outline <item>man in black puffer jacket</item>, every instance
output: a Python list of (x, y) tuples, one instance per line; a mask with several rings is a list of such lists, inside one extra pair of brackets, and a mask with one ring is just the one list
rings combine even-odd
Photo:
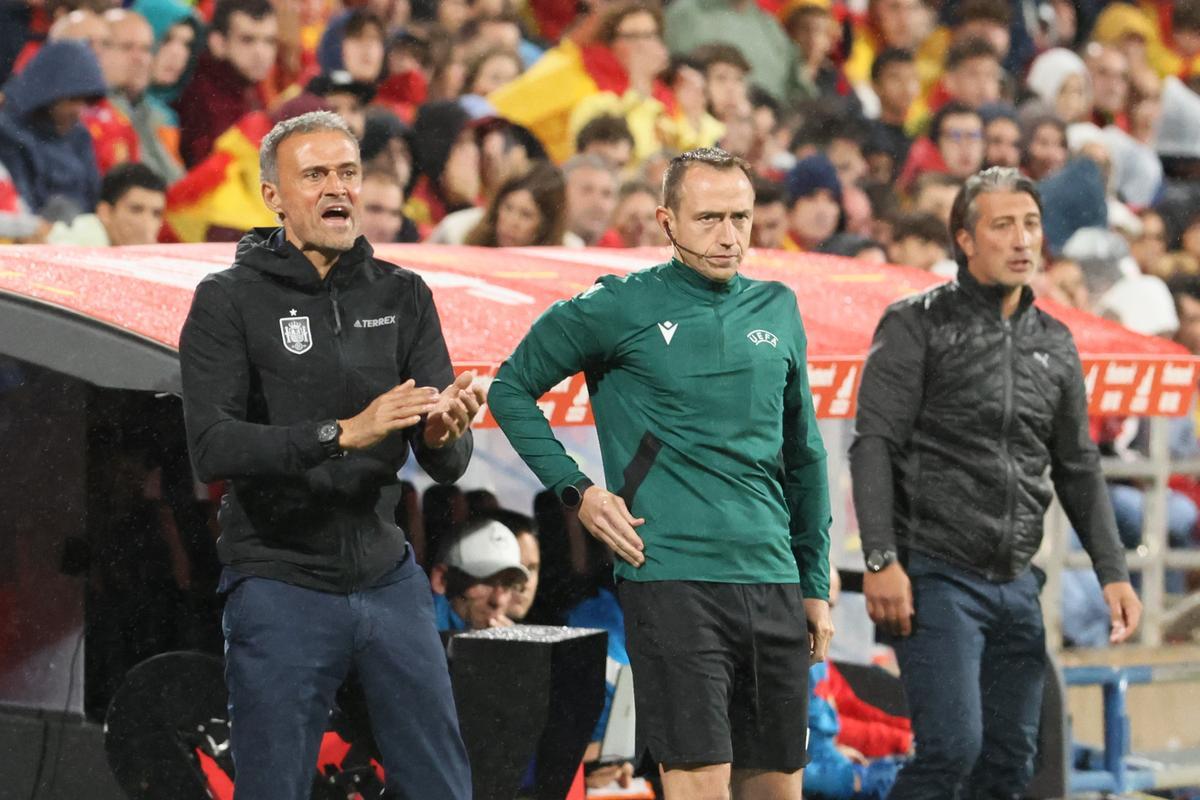
[(957, 280), (890, 306), (879, 324), (863, 374), (851, 460), (855, 504), (866, 558), (864, 589), (870, 615), (896, 647), (917, 740), (916, 757), (902, 772), (889, 798), (1017, 798), (1032, 776), (1044, 675), (1044, 635), (1037, 578), (1029, 563), (1041, 543), (1043, 518), (1054, 489), (1092, 559), (1113, 617), (1112, 641), (1124, 641), (1137, 627), (1141, 606), (1132, 589), (1095, 447), (1089, 438), (1086, 391), (1078, 355), (1069, 329), (1033, 305), (1033, 293), (1027, 285), (1039, 266), (1042, 240), (1041, 202), (1034, 184), (1014, 169), (992, 168), (970, 178), (955, 200), (950, 227), (960, 267)]
[(264, 201), (282, 219), (282, 229), (253, 231), (241, 241), (233, 267), (205, 278), (198, 287), (180, 342), (185, 419), (193, 464), (200, 480), (231, 482), (220, 509), (226, 667), (237, 800), (301, 800), (311, 796), (318, 751), (336, 691), (353, 666), (364, 689), (391, 796), (468, 800), (471, 783), (428, 583), (398, 527), (375, 511), (383, 488), (394, 484), (410, 450), (433, 479), (447, 483), (461, 476), (473, 451), (469, 425), (484, 398), (469, 372), (455, 379), (430, 290), (417, 275), (373, 258), (370, 246), (358, 234), (357, 199), (362, 173), (356, 139), (339, 116), (315, 111), (280, 123), (263, 139), (261, 156)]

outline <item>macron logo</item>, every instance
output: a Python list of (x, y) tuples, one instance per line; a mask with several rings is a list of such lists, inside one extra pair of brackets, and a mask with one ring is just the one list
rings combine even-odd
[(378, 318), (372, 319), (355, 320), (354, 328), (372, 328), (395, 324), (397, 320), (397, 315), (390, 315)]
[(658, 323), (658, 327), (667, 345), (669, 346), (676, 331), (678, 326), (677, 323), (667, 321)]
[(770, 345), (774, 348), (777, 348), (778, 338), (771, 332), (761, 329), (756, 329), (747, 334), (747, 338), (755, 345), (766, 343)]

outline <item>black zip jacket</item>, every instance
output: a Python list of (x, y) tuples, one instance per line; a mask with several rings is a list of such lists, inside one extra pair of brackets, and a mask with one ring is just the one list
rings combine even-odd
[(198, 286), (179, 342), (185, 419), (193, 467), (201, 481), (228, 480), (232, 486), (221, 502), (218, 550), (223, 563), (241, 571), (324, 591), (348, 592), (373, 584), (404, 556), (406, 538), (398, 527), (375, 512), (382, 488), (395, 483), (411, 446), (424, 470), (439, 483), (455, 481), (464, 472), (472, 451), (471, 432), (443, 450), (424, 447), (420, 425), (395, 433), (373, 448), (328, 458), (316, 435), (319, 422), (356, 416), (376, 397), (411, 377), (420, 386), (447, 387), (454, 376), (431, 292), (418, 275), (374, 258), (369, 244), (361, 237), (321, 281), (311, 262), (276, 229), (256, 229), (240, 241), (232, 268), (207, 276)]
[(1001, 291), (980, 284), (962, 267), (957, 280), (891, 305), (878, 325), (861, 381), (851, 462), (854, 499), (864, 550), (912, 549), (975, 571), (995, 582), (1010, 580), (1026, 570), (1042, 539), (1044, 515), (1052, 496), (1051, 482), (1090, 556), (1102, 584), (1129, 579), (1096, 447), (1089, 437), (1085, 383), (1073, 338), (1065, 326), (1033, 305), (1033, 291), (1024, 288), (1018, 309), (1007, 321), (1001, 314)]

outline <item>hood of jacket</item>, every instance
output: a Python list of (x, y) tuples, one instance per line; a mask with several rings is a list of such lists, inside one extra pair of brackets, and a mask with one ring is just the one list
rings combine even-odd
[[(322, 279), (310, 260), (286, 238), (282, 227), (268, 228), (256, 227), (244, 236), (237, 244), (234, 264), (246, 267), (284, 281), (304, 290), (314, 290), (322, 286)], [(373, 249), (364, 236), (359, 236), (350, 250), (343, 254), (329, 274), (336, 283), (349, 270), (345, 268), (373, 258)]]
[(46, 43), (21, 72), (8, 81), (4, 88), (5, 108), (16, 118), (23, 118), (60, 100), (71, 98), (97, 99), (105, 96), (107, 89), (99, 63), (89, 47), (81, 42), (67, 40)]

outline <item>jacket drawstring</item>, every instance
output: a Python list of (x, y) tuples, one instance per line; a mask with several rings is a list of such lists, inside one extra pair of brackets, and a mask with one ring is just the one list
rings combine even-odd
[(340, 336), (342, 329), (342, 324), (340, 312), (337, 300), (337, 291), (336, 286), (331, 285), (329, 295), (333, 313), (334, 323), (334, 330), (335, 334)]

